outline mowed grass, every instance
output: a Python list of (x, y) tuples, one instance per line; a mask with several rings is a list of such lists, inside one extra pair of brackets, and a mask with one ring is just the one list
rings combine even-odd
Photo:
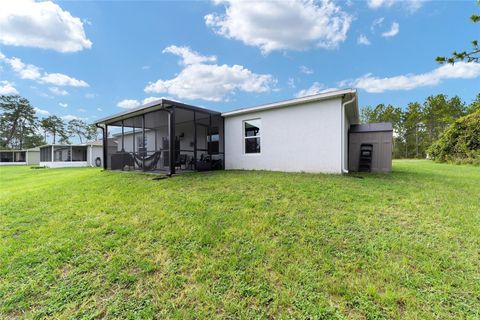
[(395, 161), (393, 174), (334, 175), (228, 171), (188, 174), (157, 181), (150, 175), (110, 172), (87, 168), (34, 170), (27, 167), (0, 167), (0, 318), (142, 318), (213, 319), (217, 318), (394, 319), (480, 319), (480, 171), (478, 167), (441, 164), (425, 161)]

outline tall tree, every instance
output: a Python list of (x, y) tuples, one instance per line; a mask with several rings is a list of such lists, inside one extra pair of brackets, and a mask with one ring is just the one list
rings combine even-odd
[[(407, 158), (413, 155), (417, 158), (423, 155), (423, 149), (420, 145), (422, 144), (424, 132), (423, 121), (423, 112), (421, 104), (417, 102), (409, 103), (405, 112), (404, 113), (405, 144), (405, 157)], [(409, 154), (409, 150), (414, 150), (414, 154), (410, 153)]]
[(98, 139), (98, 128), (94, 125), (96, 124), (89, 124), (87, 127), (86, 136), (86, 140), (89, 141), (94, 141)]
[(66, 138), (68, 141), (68, 136), (66, 131), (65, 129), (65, 125), (64, 121), (60, 118), (56, 116), (50, 116), (41, 120), (42, 129), (46, 132), (51, 133), (53, 137), (53, 145), (54, 143), (55, 145), (57, 136), (61, 138), (61, 140), (65, 140)]
[(468, 114), (473, 113), (480, 110), (480, 92), (476, 97), (474, 101), (468, 106), (466, 111), (467, 113)]
[(0, 129), (1, 143), (2, 147), (13, 148), (17, 147), (21, 149), (26, 137), (35, 133), (37, 123), (37, 119), (35, 115), (35, 111), (28, 100), (18, 95), (2, 95), (0, 98), (0, 109), (1, 113), (0, 122)]
[[(475, 62), (480, 62), (480, 49), (478, 39), (476, 39), (471, 42), (472, 48), (469, 50), (459, 51), (461, 52), (454, 51), (450, 57), (438, 56), (436, 59), (437, 62), (442, 64), (447, 63), (453, 64), (458, 61)], [(480, 15), (474, 14), (470, 16), (470, 20), (474, 23), (480, 22)], [(480, 7), (480, 0), (477, 0), (477, 3)]]
[(428, 135), (428, 143), (429, 145), (436, 141), (442, 132), (452, 123), (457, 119), (465, 114), (466, 110), (465, 104), (456, 96), (450, 99), (446, 95), (440, 94), (435, 96), (429, 96), (424, 103), (423, 112), (424, 116), (423, 119)]
[(88, 126), (86, 122), (82, 120), (77, 119), (73, 119), (68, 122), (67, 127), (67, 132), (72, 136), (76, 136), (80, 139), (80, 143), (83, 143), (83, 138), (87, 139), (87, 134)]
[(26, 136), (24, 141), (23, 144), (23, 148), (26, 149), (27, 149), (39, 146), (43, 144), (43, 139), (42, 135), (37, 134), (33, 134), (33, 135)]

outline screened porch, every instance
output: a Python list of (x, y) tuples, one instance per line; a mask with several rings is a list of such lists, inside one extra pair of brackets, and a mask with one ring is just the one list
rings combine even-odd
[(153, 172), (171, 174), (190, 171), (219, 170), (224, 168), (223, 119), (219, 113), (209, 110), (162, 99), (127, 112), (97, 121), (97, 126), (103, 129), (104, 137), (104, 163), (105, 169), (115, 170)]

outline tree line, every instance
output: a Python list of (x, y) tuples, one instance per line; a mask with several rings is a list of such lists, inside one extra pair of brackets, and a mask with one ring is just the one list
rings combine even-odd
[(457, 96), (450, 98), (444, 94), (440, 94), (427, 97), (423, 103), (417, 102), (411, 102), (404, 108), (390, 105), (380, 104), (374, 107), (370, 106), (366, 106), (361, 109), (361, 120), (363, 123), (386, 122), (391, 122), (394, 130), (393, 147), (393, 154), (394, 158), (423, 158), (427, 157), (428, 149), (433, 143), (437, 141), (442, 133), (459, 118), (474, 112), (480, 110), (480, 92), (470, 104), (463, 101)]
[(98, 136), (97, 128), (92, 124), (88, 124), (84, 121), (79, 119), (73, 119), (67, 122), (55, 115), (49, 116), (39, 119), (36, 115), (35, 109), (26, 98), (16, 95), (0, 95), (0, 149), (23, 149), (35, 147), (47, 143), (47, 139), (50, 137), (53, 144), (57, 143), (68, 144), (72, 138), (77, 138), (82, 143), (88, 141), (96, 140)]

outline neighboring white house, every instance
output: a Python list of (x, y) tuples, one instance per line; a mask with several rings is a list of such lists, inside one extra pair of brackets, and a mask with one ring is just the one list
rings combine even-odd
[(225, 120), (225, 169), (270, 170), (279, 171), (340, 173), (348, 171), (348, 131), (350, 124), (359, 122), (358, 107), (355, 90), (348, 89), (336, 91), (238, 110), (222, 113)]
[(52, 168), (69, 167), (100, 167), (103, 163), (103, 149), (102, 140), (82, 144), (71, 144), (67, 145), (59, 144), (52, 144), (44, 145), (39, 147), (40, 153), (40, 161), (38, 165)]
[(0, 165), (38, 165), (40, 159), (39, 154), (40, 156), (40, 151), (38, 147), (36, 148), (25, 149), (19, 150), (0, 150)]

